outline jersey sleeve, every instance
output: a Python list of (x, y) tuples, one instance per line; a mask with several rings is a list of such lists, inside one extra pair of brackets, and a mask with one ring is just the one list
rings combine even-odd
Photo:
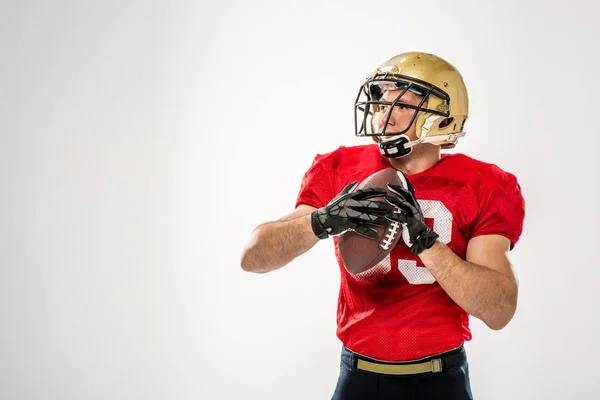
[(514, 175), (501, 171), (489, 185), (482, 185), (480, 188), (481, 197), (480, 198), (478, 215), (474, 223), (472, 230), (471, 238), (482, 235), (495, 234), (507, 237), (511, 242), (511, 250), (517, 242), (522, 232), (525, 214), (525, 201), (519, 183)]
[(303, 204), (318, 208), (325, 206), (336, 194), (331, 192), (333, 191), (331, 175), (322, 165), (323, 157), (322, 155), (317, 155), (308, 171), (304, 175), (301, 184), (300, 190), (297, 197), (296, 204), (296, 208)]

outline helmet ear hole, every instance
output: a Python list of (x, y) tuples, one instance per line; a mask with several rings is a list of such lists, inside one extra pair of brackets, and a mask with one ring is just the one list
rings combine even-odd
[(440, 122), (439, 127), (441, 129), (446, 127), (450, 125), (454, 120), (453, 116), (448, 118), (445, 118), (444, 120)]

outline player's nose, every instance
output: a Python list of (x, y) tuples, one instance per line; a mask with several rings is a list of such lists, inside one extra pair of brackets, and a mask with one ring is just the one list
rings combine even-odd
[[(376, 128), (380, 131), (383, 129), (385, 124), (388, 119), (388, 118), (390, 111), (389, 109), (384, 112), (380, 112), (378, 117), (376, 121)], [(390, 116), (388, 123), (388, 126), (393, 126), (394, 124), (393, 116)]]

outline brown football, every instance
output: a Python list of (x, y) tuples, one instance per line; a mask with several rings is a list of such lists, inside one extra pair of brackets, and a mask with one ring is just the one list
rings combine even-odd
[[(402, 228), (400, 223), (396, 222), (388, 221), (387, 225), (381, 227), (377, 226), (369, 225), (369, 227), (377, 231), (377, 238), (371, 239), (362, 236), (352, 231), (348, 231), (339, 236), (339, 251), (346, 269), (352, 274), (357, 274), (365, 272), (377, 265), (383, 259), (389, 254), (402, 236)], [(407, 187), (400, 174), (402, 174), (391, 167), (377, 172), (368, 177), (357, 185), (356, 190), (366, 188), (384, 188), (389, 196), (395, 196), (387, 187), (388, 182)], [(381, 197), (376, 197), (369, 200), (380, 201), (386, 201)]]

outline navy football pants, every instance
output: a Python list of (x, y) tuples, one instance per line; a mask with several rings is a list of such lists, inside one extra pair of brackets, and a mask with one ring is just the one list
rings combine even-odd
[(371, 361), (375, 361), (358, 355), (343, 347), (341, 357), (339, 379), (332, 400), (469, 400), (473, 399), (471, 392), (469, 379), (468, 364), (464, 348), (462, 345), (459, 349), (433, 357), (420, 360), (420, 362), (435, 358), (442, 358), (442, 372), (429, 372), (412, 375), (391, 375), (378, 373), (357, 369), (357, 362), (359, 358)]

